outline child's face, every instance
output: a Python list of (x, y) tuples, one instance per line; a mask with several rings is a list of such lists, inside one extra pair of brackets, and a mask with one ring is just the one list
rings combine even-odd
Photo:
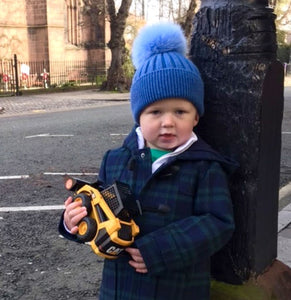
[(199, 118), (196, 108), (188, 101), (180, 98), (170, 98), (168, 99), (160, 100), (146, 107), (142, 112), (140, 116), (140, 125), (142, 133), (148, 147), (163, 150), (173, 150), (186, 142), (191, 136), (193, 128), (197, 125)]

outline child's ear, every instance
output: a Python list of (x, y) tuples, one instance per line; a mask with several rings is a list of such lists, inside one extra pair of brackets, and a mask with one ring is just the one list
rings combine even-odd
[(197, 113), (194, 119), (193, 126), (193, 128), (196, 127), (199, 121), (199, 116)]

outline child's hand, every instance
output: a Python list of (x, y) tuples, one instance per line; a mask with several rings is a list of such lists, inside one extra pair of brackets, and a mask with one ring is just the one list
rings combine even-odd
[(72, 197), (68, 197), (65, 203), (64, 221), (71, 234), (76, 234), (78, 231), (78, 227), (77, 225), (80, 221), (83, 218), (87, 215), (87, 211), (86, 208), (81, 206), (82, 205), (80, 201), (72, 202), (73, 201)]
[(126, 248), (125, 250), (131, 255), (132, 259), (132, 260), (129, 261), (129, 263), (134, 269), (135, 267), (136, 272), (143, 273), (147, 273), (148, 271), (142, 256), (140, 252), (137, 248)]

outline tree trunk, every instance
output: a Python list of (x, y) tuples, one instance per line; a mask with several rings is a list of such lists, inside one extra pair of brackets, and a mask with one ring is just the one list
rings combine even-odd
[(123, 91), (129, 89), (129, 84), (124, 72), (123, 68), (123, 64), (125, 59), (125, 42), (123, 36), (126, 24), (126, 20), (128, 16), (132, 0), (123, 0), (119, 9), (117, 13), (115, 7), (115, 1), (111, 0), (107, 0), (107, 8), (110, 20), (111, 38), (108, 44), (109, 49), (111, 50), (112, 58), (111, 64), (108, 73), (107, 81), (105, 89), (108, 90), (114, 90)]
[(189, 8), (188, 8), (186, 16), (183, 22), (180, 22), (180, 24), (182, 28), (187, 39), (189, 39), (192, 31), (193, 21), (195, 14), (195, 9), (197, 5), (196, 0), (191, 0), (189, 4)]
[(230, 186), (234, 207), (236, 223), (236, 230), (230, 243), (222, 250), (212, 257), (212, 274), (216, 279), (236, 284), (244, 282), (255, 276), (264, 272), (272, 263), (276, 257), (277, 243), (278, 194), (280, 177), (281, 127), (283, 108), (283, 67), (276, 59), (276, 41), (275, 16), (272, 10), (267, 6), (268, 1), (259, 0), (255, 1), (239, 0), (226, 1), (222, 0), (209, 1), (203, 0), (199, 11), (195, 16), (191, 52), (192, 59), (199, 69), (205, 84), (205, 114), (200, 120), (197, 129), (198, 134), (221, 153), (236, 160), (240, 166), (230, 179)]

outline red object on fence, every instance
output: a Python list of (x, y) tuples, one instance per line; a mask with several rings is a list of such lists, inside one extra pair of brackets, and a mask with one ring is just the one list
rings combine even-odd
[(3, 74), (3, 75), (2, 79), (3, 77), (3, 82), (8, 82), (9, 80), (9, 76), (7, 74)]
[(22, 80), (27, 80), (28, 78), (28, 74), (24, 73), (22, 73)]
[(40, 75), (43, 77), (43, 80), (47, 80), (48, 78), (48, 73), (45, 72)]

